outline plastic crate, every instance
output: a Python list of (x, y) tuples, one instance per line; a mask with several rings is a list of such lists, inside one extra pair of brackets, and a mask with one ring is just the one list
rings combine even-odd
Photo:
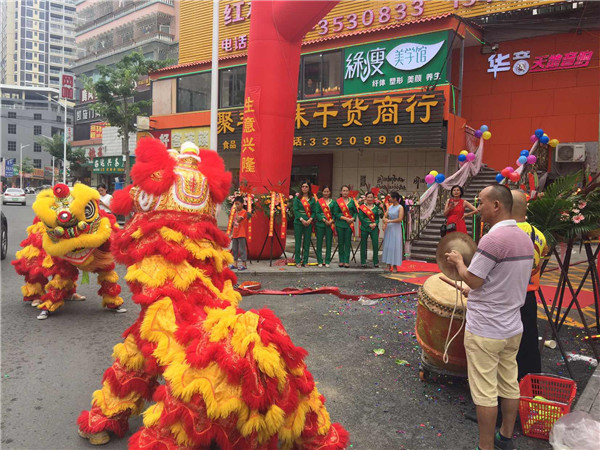
[[(557, 420), (564, 415), (570, 412), (572, 402), (576, 394), (576, 382), (570, 379), (552, 375), (538, 374), (528, 374), (519, 382), (520, 392), (519, 412), (522, 430), (525, 436), (548, 440), (550, 431)], [(541, 397), (546, 400), (534, 398)]]

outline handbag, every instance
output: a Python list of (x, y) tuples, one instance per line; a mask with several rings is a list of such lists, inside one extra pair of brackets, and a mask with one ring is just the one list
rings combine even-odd
[(442, 224), (440, 228), (440, 233), (441, 237), (444, 237), (445, 236), (447, 232), (451, 232), (456, 231), (456, 225), (457, 224), (453, 223), (448, 224), (447, 221)]

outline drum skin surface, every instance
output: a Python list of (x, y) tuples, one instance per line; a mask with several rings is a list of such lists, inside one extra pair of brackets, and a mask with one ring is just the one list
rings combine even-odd
[(424, 284), (419, 290), (419, 300), (417, 309), (416, 330), (416, 337), (423, 351), (422, 355), (423, 361), (429, 367), (460, 376), (466, 375), (467, 364), (464, 346), (464, 327), (448, 348), (448, 364), (443, 362), (444, 347), (450, 323), (452, 322), (450, 340), (460, 328), (466, 311), (467, 300), (459, 293), (457, 305), (453, 320), (451, 320), (456, 298), (456, 289), (440, 280), (441, 274), (436, 274), (427, 279)]

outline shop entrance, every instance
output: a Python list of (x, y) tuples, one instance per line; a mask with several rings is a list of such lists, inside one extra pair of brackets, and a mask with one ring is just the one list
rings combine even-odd
[(290, 182), (290, 189), (293, 193), (297, 192), (301, 182), (308, 180), (314, 185), (322, 186), (327, 185), (331, 186), (333, 170), (333, 154), (321, 154), (317, 155), (294, 155), (292, 161), (292, 166)]

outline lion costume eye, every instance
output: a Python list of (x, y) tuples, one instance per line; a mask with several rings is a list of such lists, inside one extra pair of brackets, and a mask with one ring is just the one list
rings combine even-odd
[(96, 214), (96, 205), (94, 201), (89, 201), (85, 207), (85, 212), (84, 210), (86, 220), (90, 220), (94, 218)]

